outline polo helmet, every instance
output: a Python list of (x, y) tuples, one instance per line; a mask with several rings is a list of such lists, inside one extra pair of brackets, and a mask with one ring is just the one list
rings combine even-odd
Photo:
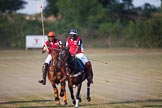
[(69, 33), (71, 35), (78, 35), (78, 31), (75, 29), (71, 29)]

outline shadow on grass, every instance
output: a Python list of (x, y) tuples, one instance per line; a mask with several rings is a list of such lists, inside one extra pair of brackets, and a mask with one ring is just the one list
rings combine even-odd
[[(24, 101), (12, 101), (4, 102), (0, 102), (0, 107), (1, 105), (5, 105), (12, 104), (10, 105), (15, 104), (16, 104), (18, 105), (16, 106), (21, 106), (19, 105), (18, 104), (25, 104), (35, 103), (39, 103), (43, 102), (41, 103), (46, 102), (52, 102), (55, 100), (32, 100), (26, 101), (28, 100)], [(28, 105), (19, 107), (16, 108), (50, 108), (54, 107), (58, 108), (67, 107), (73, 107), (73, 105), (52, 105), (54, 104), (50, 105), (52, 104), (45, 106), (46, 105), (42, 106), (38, 106)]]
[(162, 102), (162, 99), (155, 99), (157, 100), (153, 99), (155, 100), (151, 99), (147, 99), (149, 100), (139, 100), (131, 101), (127, 101), (115, 102), (111, 102), (108, 104), (124, 104), (133, 103), (137, 103), (150, 102)]
[(157, 108), (159, 108), (157, 107), (162, 108), (162, 105), (145, 105), (142, 107), (146, 107), (150, 108), (149, 107), (151, 108), (156, 107)]
[(35, 102), (33, 103), (38, 102), (49, 102), (54, 100), (31, 100), (29, 101), (12, 101), (4, 102), (0, 102), (0, 104), (12, 104), (25, 103), (31, 103)]
[(68, 106), (70, 105), (64, 106), (65, 105), (60, 105), (58, 106), (36, 106), (24, 107), (16, 107), (19, 108), (59, 108), (70, 107), (74, 107), (72, 106)]
[[(162, 99), (153, 100), (149, 99), (151, 100), (143, 100), (127, 101), (109, 102), (105, 102), (101, 103), (103, 102), (95, 103), (85, 103), (78, 105), (81, 107), (90, 107), (103, 106), (107, 106), (116, 105), (120, 104), (120, 105), (124, 104), (122, 105), (127, 104), (133, 104), (131, 103), (136, 104), (138, 104), (144, 102), (156, 103), (154, 102), (162, 103)], [(12, 101), (4, 102), (0, 102), (0, 105), (15, 104), (33, 103), (46, 102), (50, 102), (54, 100), (30, 100), (28, 101)], [(25, 106), (19, 107), (16, 108), (50, 108), (54, 107), (58, 108), (69, 107), (74, 107), (74, 105), (58, 105), (60, 106), (56, 105), (51, 105), (51, 104), (49, 105), (39, 106), (35, 106), (31, 105), (33, 106), (28, 105), (24, 107)], [(142, 105), (142, 107), (162, 107), (162, 106), (161, 104), (157, 105), (148, 104), (146, 105)]]

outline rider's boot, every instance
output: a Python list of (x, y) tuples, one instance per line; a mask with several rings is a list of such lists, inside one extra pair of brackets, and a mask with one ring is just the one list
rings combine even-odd
[(43, 85), (47, 84), (46, 83), (46, 77), (48, 69), (48, 64), (46, 63), (44, 63), (42, 67), (42, 72), (43, 72), (42, 76), (42, 80), (37, 81)]
[(85, 65), (86, 71), (87, 73), (88, 71), (88, 81), (89, 83), (93, 83), (93, 75), (92, 66), (90, 61), (88, 61), (88, 63), (87, 61)]

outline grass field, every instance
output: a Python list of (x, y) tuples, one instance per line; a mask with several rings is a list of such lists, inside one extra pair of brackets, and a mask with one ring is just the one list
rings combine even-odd
[[(80, 103), (80, 107), (85, 108), (144, 108), (162, 108), (162, 49), (87, 49), (86, 54), (88, 58), (92, 59), (93, 68), (94, 72), (94, 83), (91, 87), (91, 95), (92, 101), (87, 103), (85, 96), (86, 92), (86, 82), (83, 83), (83, 87), (81, 93), (82, 99), (82, 103)], [(46, 54), (41, 54), (39, 50), (33, 50), (35, 49), (27, 51), (21, 50), (1, 50), (0, 53), (0, 108), (47, 108), (49, 107), (60, 108), (64, 107), (71, 108), (73, 107), (71, 100), (69, 96), (69, 91), (67, 88), (68, 101), (69, 105), (65, 106), (58, 106), (54, 105), (52, 88), (48, 80), (46, 86), (38, 85), (38, 81), (41, 77), (41, 67), (46, 56)], [(109, 63), (107, 64), (93, 61), (93, 59), (102, 61)]]

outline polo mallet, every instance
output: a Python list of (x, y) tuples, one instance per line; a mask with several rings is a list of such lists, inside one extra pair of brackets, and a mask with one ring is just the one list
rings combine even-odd
[[(41, 16), (42, 28), (42, 32), (44, 39), (44, 43), (45, 43), (45, 37), (44, 26), (44, 22), (43, 9), (42, 5), (40, 6), (41, 10)], [(46, 45), (46, 44), (44, 44), (45, 46), (45, 48), (48, 52), (48, 49)]]
[(43, 9), (42, 4), (40, 8), (41, 8), (41, 17), (42, 27), (42, 31), (44, 39), (44, 43), (45, 42), (45, 38), (44, 27), (44, 19), (43, 15), (43, 11), (42, 7)]
[(108, 63), (103, 61), (92, 59), (88, 58), (90, 59), (90, 60), (102, 63), (106, 64)]

